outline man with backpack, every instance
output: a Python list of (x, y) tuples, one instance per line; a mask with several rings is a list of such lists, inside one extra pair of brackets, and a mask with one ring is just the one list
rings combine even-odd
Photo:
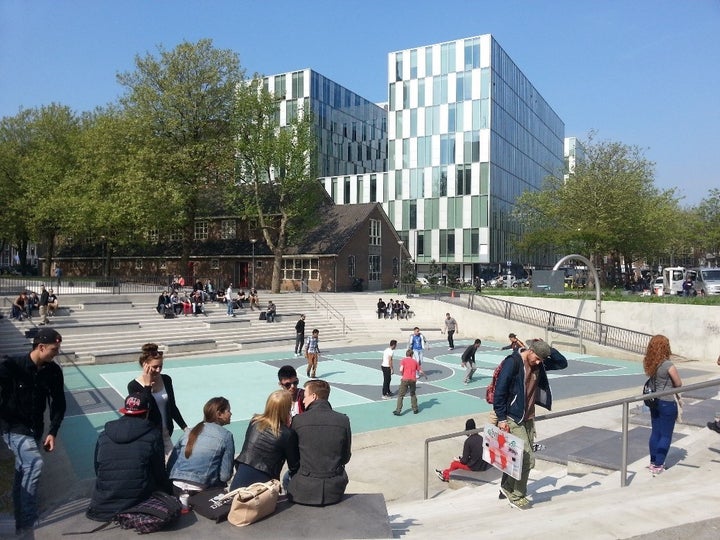
[(511, 506), (520, 509), (529, 509), (532, 503), (526, 497), (529, 474), (535, 463), (533, 447), (535, 435), (534, 421), (536, 404), (551, 410), (552, 396), (546, 370), (566, 369), (568, 359), (541, 339), (528, 340), (527, 348), (514, 352), (503, 360), (496, 380), (492, 399), (494, 412), (500, 429), (522, 439), (524, 443), (521, 479), (517, 480), (507, 474), (503, 474), (500, 490), (500, 498), (507, 498)]

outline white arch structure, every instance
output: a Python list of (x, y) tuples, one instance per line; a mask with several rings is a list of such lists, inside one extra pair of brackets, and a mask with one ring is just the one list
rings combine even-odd
[(600, 280), (594, 265), (584, 256), (577, 254), (573, 254), (562, 257), (553, 267), (553, 271), (557, 270), (565, 263), (570, 260), (579, 260), (587, 266), (591, 272), (594, 279), (596, 295), (596, 321), (599, 326), (601, 323), (601, 301)]

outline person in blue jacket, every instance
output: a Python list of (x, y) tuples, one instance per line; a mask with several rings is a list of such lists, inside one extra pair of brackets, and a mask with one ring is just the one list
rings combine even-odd
[(535, 461), (533, 448), (535, 436), (534, 418), (536, 404), (551, 411), (552, 395), (546, 370), (565, 369), (568, 365), (565, 357), (546, 342), (538, 339), (528, 341), (527, 348), (514, 352), (504, 361), (496, 382), (493, 406), (499, 428), (523, 440), (524, 448), (521, 478), (518, 480), (507, 474), (503, 474), (500, 490), (500, 498), (507, 498), (511, 506), (521, 509), (531, 508), (531, 504), (527, 497), (527, 486), (530, 470), (534, 467)]

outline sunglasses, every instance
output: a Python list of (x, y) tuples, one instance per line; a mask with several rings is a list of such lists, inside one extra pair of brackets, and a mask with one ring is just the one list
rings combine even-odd
[(297, 387), (299, 383), (299, 380), (295, 379), (297, 380), (286, 382), (281, 384), (284, 388), (289, 389), (293, 386)]

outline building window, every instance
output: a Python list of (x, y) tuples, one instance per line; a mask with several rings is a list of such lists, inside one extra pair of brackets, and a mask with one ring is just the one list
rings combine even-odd
[(410, 52), (410, 79), (417, 79), (417, 66), (418, 62), (417, 53), (418, 53), (417, 49), (412, 49)]
[(181, 241), (183, 238), (183, 233), (182, 229), (177, 229), (170, 233), (170, 240), (173, 241)]
[(210, 264), (211, 269), (214, 270), (219, 270), (220, 265), (219, 264), (219, 259), (215, 258), (213, 259), (211, 259)]
[(468, 70), (480, 67), (480, 38), (473, 38), (464, 40), (464, 66), (466, 70)]
[(421, 256), (425, 254), (425, 247), (424, 243), (425, 235), (424, 231), (418, 231), (417, 234), (417, 241), (416, 246), (417, 256)]
[(301, 71), (292, 73), (292, 98), (299, 98), (303, 97), (304, 93), (304, 73)]
[(455, 71), (456, 67), (455, 58), (455, 45), (454, 41), (449, 43), (445, 43), (441, 45), (441, 73), (446, 74)]
[(289, 280), (304, 281), (313, 280), (317, 281), (319, 278), (319, 259), (315, 258), (311, 259), (294, 259), (291, 258), (287, 259), (283, 259), (283, 280)]
[(221, 220), (221, 239), (227, 240), (230, 239), (234, 239), (236, 236), (236, 220)]
[(471, 191), (471, 180), (472, 182), (471, 166), (466, 164), (467, 165), (458, 165), (456, 173), (456, 195), (469, 195)]
[(381, 230), (381, 223), (379, 220), (371, 219), (369, 221), (369, 245), (373, 245), (378, 246), (382, 245)]
[(284, 74), (275, 76), (274, 81), (274, 93), (276, 98), (280, 99), (284, 99), (286, 95), (286, 78)]
[(141, 259), (136, 259), (135, 264), (135, 269), (138, 270), (142, 270), (143, 268), (143, 260)]
[(348, 273), (349, 277), (355, 277), (356, 273), (356, 259), (354, 255), (350, 255), (348, 258)]
[(166, 270), (167, 268), (167, 260), (162, 260), (160, 264), (160, 269), (162, 270)]
[(206, 240), (208, 237), (208, 232), (209, 226), (207, 221), (197, 221), (194, 225), (194, 240)]
[(113, 260), (113, 269), (115, 270), (119, 270), (121, 266), (120, 264), (120, 260), (116, 258), (114, 259)]
[(381, 281), (381, 257), (378, 255), (369, 255), (369, 268), (368, 281)]
[(157, 242), (159, 238), (159, 233), (158, 228), (154, 227), (147, 231), (147, 237), (148, 241), (153, 242)]
[(402, 56), (402, 52), (398, 52), (395, 57), (396, 77), (395, 81), (402, 81), (403, 63)]
[[(345, 177), (344, 180), (344, 198), (343, 202), (346, 204), (352, 203), (351, 202), (350, 198), (351, 194), (351, 184), (350, 177)], [(348, 149), (349, 151), (349, 146)]]
[(370, 175), (370, 193), (369, 202), (377, 202), (377, 178), (375, 174)]

